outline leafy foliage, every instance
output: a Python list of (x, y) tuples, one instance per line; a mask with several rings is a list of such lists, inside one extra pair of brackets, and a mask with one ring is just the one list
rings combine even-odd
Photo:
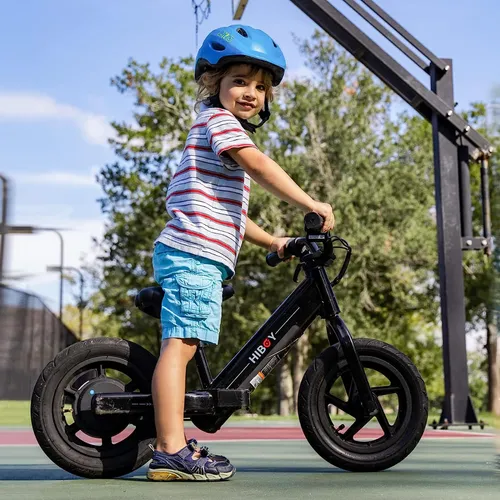
[[(438, 315), (436, 229), (433, 213), (434, 197), (431, 129), (422, 119), (405, 113), (394, 116), (390, 91), (328, 38), (317, 32), (310, 41), (299, 42), (302, 52), (314, 75), (311, 79), (287, 81), (273, 105), (272, 120), (253, 137), (258, 146), (276, 160), (303, 189), (318, 200), (332, 203), (337, 219), (336, 232), (353, 246), (353, 256), (347, 277), (336, 288), (344, 319), (355, 336), (380, 338), (410, 355), (425, 377), (431, 397), (438, 405), (443, 392), (441, 351), (435, 336), (439, 334)], [(154, 284), (151, 263), (152, 245), (167, 219), (164, 203), (165, 192), (194, 115), (195, 88), (192, 76), (192, 58), (162, 60), (158, 72), (131, 59), (122, 73), (111, 81), (119, 92), (134, 96), (134, 123), (112, 123), (120, 137), (112, 143), (118, 160), (102, 169), (99, 178), (103, 190), (102, 209), (108, 216), (107, 231), (101, 244), (103, 275), (97, 307), (119, 325), (115, 334), (137, 341), (157, 354), (160, 334), (159, 323), (133, 309), (131, 299), (138, 289)], [(207, 350), (213, 371), (219, 370), (293, 289), (293, 263), (273, 269), (266, 267), (264, 251), (244, 243), (233, 283), (237, 296), (225, 303), (219, 346)], [(295, 395), (301, 375), (309, 361), (327, 345), (324, 325), (317, 320), (283, 366), (253, 395), (254, 411), (275, 413), (282, 380), (287, 377)], [(249, 216), (259, 225), (272, 234), (293, 236), (303, 234), (302, 215), (253, 183)], [(190, 374), (188, 385), (196, 383), (194, 373)]]

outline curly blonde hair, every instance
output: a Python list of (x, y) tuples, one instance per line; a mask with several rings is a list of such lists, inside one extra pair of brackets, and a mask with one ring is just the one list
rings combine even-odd
[[(211, 97), (219, 94), (221, 81), (224, 77), (228, 75), (233, 67), (238, 64), (229, 64), (220, 68), (205, 71), (197, 81), (198, 87), (195, 109), (199, 110), (199, 104)], [(265, 89), (265, 95), (269, 102), (273, 101), (274, 96), (272, 83), (273, 77), (270, 71), (257, 65), (251, 64), (246, 64), (249, 68), (247, 75), (248, 77), (252, 77), (262, 70)]]

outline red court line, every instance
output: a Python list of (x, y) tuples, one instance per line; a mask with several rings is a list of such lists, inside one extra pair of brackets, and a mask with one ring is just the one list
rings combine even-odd
[[(186, 433), (189, 438), (193, 437), (200, 441), (233, 440), (263, 440), (276, 439), (280, 440), (301, 439), (305, 439), (302, 431), (300, 427), (226, 427), (214, 434), (209, 434), (201, 431), (195, 428), (187, 428)], [(9, 429), (4, 431), (0, 430), (0, 445), (36, 445), (37, 441), (32, 431), (28, 429), (16, 430)], [(426, 438), (486, 438), (491, 439), (494, 434), (487, 433), (465, 432), (449, 430), (426, 430), (423, 437)], [(381, 435), (381, 431), (377, 429), (362, 429), (357, 436), (360, 439), (373, 439)], [(119, 435), (117, 440), (123, 439), (129, 432), (125, 431)]]

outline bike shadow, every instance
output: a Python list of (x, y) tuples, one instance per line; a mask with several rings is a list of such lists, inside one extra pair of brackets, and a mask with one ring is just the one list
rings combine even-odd
[[(236, 466), (238, 473), (277, 474), (276, 473), (292, 474), (296, 473), (309, 474), (318, 474), (347, 473), (347, 471), (330, 467), (311, 467), (289, 466), (264, 467), (240, 466)], [(147, 467), (145, 467), (133, 473), (118, 479), (128, 481), (148, 481), (146, 477)]]
[[(8, 465), (0, 465), (0, 481), (62, 481), (89, 480), (75, 475), (74, 475), (54, 465), (40, 465), (10, 464)], [(346, 473), (346, 471), (329, 467), (311, 467), (289, 466), (281, 466), (277, 467), (237, 467), (237, 472), (247, 473), (270, 474), (279, 473), (303, 473), (316, 474), (321, 473), (325, 474), (338, 473)], [(144, 466), (129, 474), (115, 479), (127, 481), (148, 481), (146, 477), (148, 466)]]
[(53, 465), (45, 465), (39, 464), (35, 465), (19, 464), (9, 464), (7, 465), (0, 465), (0, 481), (36, 481), (73, 480), (83, 479)]
[[(260, 467), (250, 466), (240, 466), (236, 468), (238, 473), (266, 475), (271, 474), (309, 474), (313, 475), (324, 474), (341, 474), (361, 476), (369, 475), (379, 479), (381, 475), (395, 479), (404, 475), (405, 482), (413, 480), (420, 482), (422, 473), (425, 473), (429, 481), (446, 485), (451, 480), (461, 482), (465, 485), (469, 484), (471, 474), (476, 479), (482, 479), (491, 478), (493, 471), (487, 468), (481, 471), (474, 470), (469, 473), (464, 473), (457, 479), (457, 471), (453, 469), (447, 469), (441, 466), (438, 471), (430, 471), (425, 468), (416, 467), (409, 469), (392, 469), (376, 473), (371, 472), (361, 473), (355, 473), (332, 467), (313, 467), (291, 466), (283, 466), (264, 466)], [(0, 465), (0, 481), (59, 481), (90, 480), (69, 473), (54, 465), (44, 464), (33, 465), (19, 464), (11, 464), (7, 465)], [(112, 480), (146, 482), (147, 466), (144, 466), (129, 474)]]

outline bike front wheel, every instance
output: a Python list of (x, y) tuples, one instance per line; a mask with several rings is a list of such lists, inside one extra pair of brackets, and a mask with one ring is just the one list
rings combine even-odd
[(299, 391), (298, 410), (301, 427), (309, 443), (320, 456), (333, 465), (349, 471), (362, 472), (380, 471), (392, 467), (408, 456), (420, 441), (427, 422), (428, 400), (425, 385), (418, 370), (408, 357), (390, 345), (374, 339), (355, 339), (354, 343), (379, 410), (375, 417), (364, 417), (350, 369), (339, 344), (328, 348), (315, 359), (304, 375)]

